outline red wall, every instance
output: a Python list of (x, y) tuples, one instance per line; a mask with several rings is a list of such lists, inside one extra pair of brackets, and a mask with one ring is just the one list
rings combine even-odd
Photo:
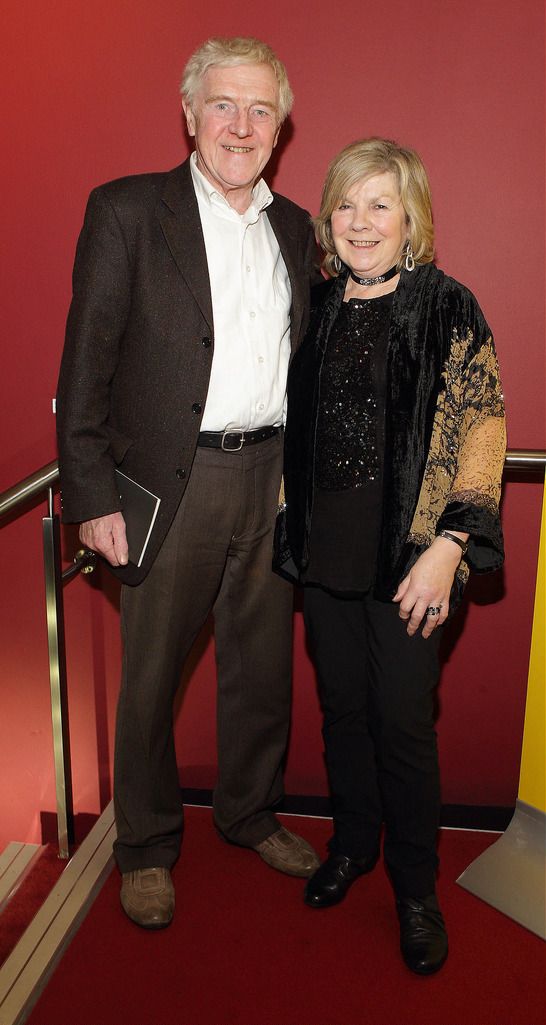
[[(0, 169), (3, 199), (2, 311), (3, 321), (0, 490), (55, 457), (54, 420), (51, 410), (69, 295), (73, 251), (90, 187), (120, 174), (171, 167), (187, 154), (176, 88), (188, 54), (209, 34), (254, 34), (268, 39), (286, 62), (296, 97), (290, 136), (275, 174), (275, 187), (316, 212), (327, 162), (347, 142), (372, 133), (391, 136), (420, 150), (432, 181), (440, 266), (475, 290), (493, 328), (503, 368), (511, 447), (545, 448), (543, 405), (544, 271), (543, 0), (500, 2), (489, 0), (394, 0), (384, 9), (347, 0), (341, 7), (280, 0), (269, 15), (244, 0), (198, 5), (171, 0), (58, 0), (8, 1), (5, 6), (3, 93), (7, 100), (9, 149)], [(439, 728), (446, 802), (511, 804), (517, 787), (538, 538), (540, 485), (513, 481), (506, 487), (503, 514), (508, 554), (504, 578), (474, 584), (456, 645), (442, 675)], [(0, 771), (3, 786), (0, 842), (37, 839), (39, 811), (54, 809), (40, 538), (43, 503), (3, 527), (0, 537), (2, 567)], [(71, 724), (76, 811), (94, 812), (109, 798), (113, 720), (118, 681), (117, 590), (108, 577), (103, 590), (80, 577), (66, 591)], [(187, 785), (210, 786), (214, 779), (214, 676), (212, 647), (205, 637), (178, 722), (180, 760)], [(294, 719), (287, 774), (289, 792), (325, 792), (317, 702), (299, 614), (296, 618)], [(74, 530), (64, 532), (67, 559), (75, 547)]]

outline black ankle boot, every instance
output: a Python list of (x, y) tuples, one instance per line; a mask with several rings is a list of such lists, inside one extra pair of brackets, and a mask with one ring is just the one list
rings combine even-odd
[(345, 896), (348, 890), (357, 878), (372, 870), (377, 861), (377, 856), (364, 859), (353, 859), (333, 852), (308, 881), (304, 893), (304, 900), (307, 905), (313, 907), (328, 907), (339, 903)]
[(436, 896), (433, 894), (425, 898), (398, 897), (396, 903), (397, 912), (400, 924), (400, 947), (404, 961), (409, 969), (418, 974), (431, 974), (439, 970), (445, 962), (448, 952), (448, 941), (444, 921), (437, 902)]

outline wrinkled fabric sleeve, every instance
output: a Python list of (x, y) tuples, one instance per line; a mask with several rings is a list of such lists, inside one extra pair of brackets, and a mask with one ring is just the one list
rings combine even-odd
[(114, 462), (109, 451), (110, 439), (106, 425), (109, 416), (111, 384), (118, 363), (120, 343), (126, 326), (130, 304), (131, 274), (129, 254), (121, 226), (109, 198), (99, 189), (91, 193), (77, 247), (73, 276), (73, 295), (68, 317), (65, 343), (57, 392), (57, 425), (63, 516), (64, 522), (79, 522), (120, 510), (119, 494), (115, 483)]

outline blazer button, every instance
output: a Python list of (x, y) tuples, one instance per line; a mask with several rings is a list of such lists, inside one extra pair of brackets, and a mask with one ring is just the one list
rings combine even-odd
[(203, 337), (201, 341), (202, 341), (202, 345), (206, 348), (209, 348), (211, 345), (211, 341), (210, 337)]
[(198, 403), (194, 403), (191, 408), (192, 408), (192, 412), (195, 414), (199, 414), (202, 410), (202, 406)]
[(176, 474), (177, 478), (181, 480), (185, 478), (186, 474), (186, 473), (185, 469), (181, 468), (176, 469)]

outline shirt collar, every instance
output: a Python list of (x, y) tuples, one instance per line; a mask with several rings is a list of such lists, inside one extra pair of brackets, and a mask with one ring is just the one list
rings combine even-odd
[(252, 200), (246, 211), (242, 214), (238, 214), (230, 205), (218, 189), (210, 183), (197, 166), (197, 158), (194, 150), (190, 158), (190, 169), (195, 190), (198, 201), (203, 202), (214, 212), (234, 215), (246, 223), (253, 223), (258, 220), (260, 213), (273, 202), (273, 195), (263, 178), (259, 179), (252, 189)]

